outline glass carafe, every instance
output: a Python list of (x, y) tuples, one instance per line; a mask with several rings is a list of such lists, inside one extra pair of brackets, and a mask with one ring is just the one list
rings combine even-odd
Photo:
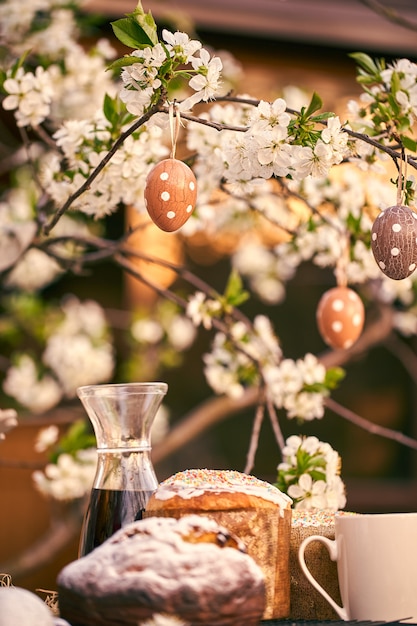
[(166, 383), (154, 383), (138, 383), (91, 385), (78, 388), (77, 393), (93, 426), (96, 438), (98, 455), (97, 468), (89, 503), (82, 527), (79, 550), (79, 556), (86, 555), (126, 524), (141, 519), (148, 500), (158, 485), (150, 454), (151, 450), (150, 432), (155, 415), (167, 391)]

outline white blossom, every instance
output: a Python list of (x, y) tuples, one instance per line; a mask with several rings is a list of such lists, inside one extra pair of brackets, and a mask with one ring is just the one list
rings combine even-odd
[(45, 467), (44, 471), (34, 471), (33, 478), (36, 487), (44, 496), (61, 501), (65, 501), (82, 498), (89, 494), (91, 490), (96, 470), (97, 458), (96, 449), (79, 450), (74, 456), (66, 453), (60, 454), (56, 463), (50, 463)]
[(327, 442), (321, 442), (316, 436), (303, 437), (293, 435), (288, 437), (282, 450), (283, 460), (278, 466), (278, 483), (294, 501), (294, 509), (328, 509), (334, 511), (345, 508), (346, 503), (345, 486), (340, 476), (341, 462), (338, 454)]
[(162, 37), (167, 44), (167, 48), (170, 52), (171, 56), (175, 56), (182, 63), (188, 64), (197, 51), (201, 49), (202, 45), (200, 41), (196, 40), (191, 40), (187, 34), (179, 31), (173, 33), (164, 28), (162, 31)]
[(311, 353), (307, 353), (303, 359), (296, 359), (297, 366), (301, 372), (303, 379), (304, 383), (308, 385), (312, 385), (318, 382), (324, 382), (326, 373), (326, 369), (324, 365), (318, 361), (317, 357)]
[(282, 128), (282, 133), (284, 137), (287, 136), (287, 128), (291, 119), (290, 115), (286, 111), (286, 103), (284, 99), (278, 98), (271, 103), (261, 100), (260, 102), (251, 114), (250, 123), (250, 131), (255, 134), (265, 131), (269, 131), (278, 126)]
[(58, 382), (49, 375), (39, 377), (36, 366), (32, 358), (27, 355), (22, 355), (17, 363), (9, 368), (3, 383), (3, 389), (5, 393), (14, 398), (23, 406), (35, 413), (41, 413), (47, 411), (56, 405), (62, 399), (62, 392)]
[(309, 474), (303, 474), (299, 479), (298, 484), (291, 485), (288, 489), (288, 495), (295, 500), (298, 500), (295, 505), (294, 509), (327, 509), (327, 501), (325, 493), (326, 489), (326, 485), (325, 481), (318, 480), (313, 482), (313, 480)]
[(222, 62), (219, 56), (210, 58), (208, 51), (203, 48), (200, 51), (200, 56), (191, 58), (191, 63), (194, 69), (197, 73), (189, 80), (189, 85), (196, 93), (187, 98), (179, 105), (179, 110), (184, 111), (189, 110), (196, 104), (201, 101), (206, 102), (215, 97), (219, 90), (221, 85), (221, 78)]
[(59, 435), (59, 431), (58, 426), (52, 424), (48, 426), (41, 429), (38, 433), (34, 445), (35, 451), (40, 453), (46, 451), (50, 447), (57, 442)]
[(206, 295), (202, 292), (197, 292), (192, 296), (190, 297), (187, 305), (186, 312), (187, 315), (192, 321), (195, 326), (202, 324), (205, 329), (211, 328), (213, 316), (220, 312), (221, 308), (221, 303), (215, 300), (206, 298)]
[(95, 345), (91, 338), (85, 334), (76, 334), (72, 335), (61, 333), (53, 335), (48, 339), (46, 347), (42, 357), (43, 362), (52, 369), (66, 396), (70, 398), (75, 396), (77, 387), (81, 386), (101, 383), (109, 381), (113, 373), (114, 366), (113, 347), (110, 343), (105, 342)]
[(31, 292), (37, 291), (53, 282), (63, 271), (57, 261), (41, 250), (35, 248), (31, 248), (26, 252), (14, 266), (6, 278), (4, 283), (9, 287), (14, 287)]
[(190, 347), (194, 340), (196, 335), (196, 329), (192, 322), (182, 315), (175, 315), (170, 322), (167, 331), (168, 339), (175, 350), (179, 351), (183, 351)]
[(48, 73), (42, 66), (38, 66), (34, 73), (30, 72), (26, 72), (20, 67), (12, 78), (11, 74), (4, 82), (4, 89), (8, 94), (3, 101), (3, 108), (6, 110), (14, 110), (18, 127), (31, 126), (37, 126), (42, 123), (49, 114), (53, 91), (52, 82)]
[(324, 414), (324, 396), (320, 393), (314, 393), (303, 391), (297, 394), (287, 394), (283, 401), (283, 405), (287, 412), (287, 418), (298, 418), (306, 420), (321, 419)]
[(16, 409), (0, 409), (0, 441), (4, 439), (7, 432), (8, 432), (18, 425), (17, 414)]
[(131, 332), (136, 341), (145, 343), (154, 344), (158, 343), (162, 339), (164, 335), (164, 331), (161, 325), (158, 321), (150, 319), (139, 319), (134, 322), (131, 327)]

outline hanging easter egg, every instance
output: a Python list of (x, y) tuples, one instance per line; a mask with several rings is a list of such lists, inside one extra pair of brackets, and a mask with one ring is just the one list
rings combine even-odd
[(316, 315), (318, 328), (321, 335), (326, 344), (335, 349), (346, 349), (352, 346), (359, 337), (362, 331), (365, 318), (365, 314), (363, 302), (356, 292), (349, 288), (340, 286), (331, 289), (324, 293), (319, 302)]
[(401, 280), (412, 274), (417, 266), (417, 213), (405, 205), (396, 205), (383, 210), (376, 219), (373, 225), (371, 233), (371, 248), (375, 259), (382, 272), (391, 279)]
[(164, 231), (171, 232), (178, 230), (190, 217), (195, 207), (197, 195), (197, 188), (196, 179), (191, 169), (183, 162), (172, 157), (161, 161), (151, 169), (147, 177), (144, 194), (145, 204), (150, 217), (157, 226)]

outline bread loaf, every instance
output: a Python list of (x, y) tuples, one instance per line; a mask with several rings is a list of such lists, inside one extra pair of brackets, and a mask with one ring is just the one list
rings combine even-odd
[(253, 476), (231, 470), (194, 469), (177, 473), (163, 481), (151, 497), (146, 507), (145, 516), (163, 516), (179, 518), (190, 513), (210, 517), (236, 535), (244, 542), (248, 553), (261, 568), (265, 576), (266, 592), (266, 604), (263, 619), (283, 618), (288, 616), (290, 607), (289, 553), (291, 522), (291, 499), (272, 485)]

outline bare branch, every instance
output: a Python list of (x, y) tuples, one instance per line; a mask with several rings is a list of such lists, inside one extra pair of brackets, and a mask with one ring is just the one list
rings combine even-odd
[(255, 464), (255, 458), (259, 443), (259, 438), (260, 432), (264, 417), (265, 411), (265, 407), (263, 402), (259, 402), (256, 411), (251, 434), (249, 449), (247, 455), (246, 466), (245, 464), (244, 472), (249, 474), (252, 471)]
[(359, 0), (361, 3), (369, 8), (377, 14), (385, 18), (390, 22), (398, 25), (413, 31), (417, 31), (417, 24), (399, 14), (396, 10), (391, 7), (387, 7), (377, 0)]
[(283, 435), (279, 422), (276, 410), (270, 398), (267, 398), (266, 402), (267, 404), (268, 413), (270, 420), (275, 436), (277, 442), (281, 453), (285, 445), (285, 441)]
[(362, 417), (349, 409), (341, 405), (331, 398), (327, 398), (325, 401), (326, 406), (331, 410), (348, 421), (354, 424), (360, 428), (370, 433), (389, 439), (393, 440), (407, 447), (417, 450), (417, 440), (407, 436), (398, 431), (381, 426)]

